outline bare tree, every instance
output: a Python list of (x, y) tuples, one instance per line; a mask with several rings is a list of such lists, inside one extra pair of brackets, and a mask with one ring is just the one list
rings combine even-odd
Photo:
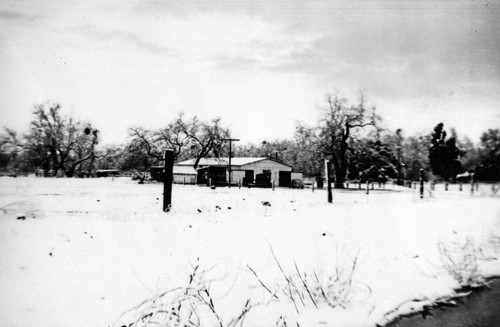
[(161, 129), (155, 133), (156, 139), (163, 142), (166, 146), (174, 151), (174, 159), (179, 160), (185, 152), (190, 142), (190, 138), (184, 131), (184, 113), (178, 113), (178, 117), (168, 124), (166, 128)]
[(30, 131), (25, 136), (25, 141), (23, 148), (29, 152), (28, 157), (35, 166), (39, 166), (47, 170), (52, 169), (56, 173), (61, 170), (69, 177), (73, 175), (77, 166), (86, 161), (95, 158), (95, 146), (98, 142), (98, 131), (89, 125), (84, 128), (83, 124), (72, 119), (61, 115), (61, 106), (57, 104), (44, 103), (44, 104), (35, 105), (33, 113), (34, 117), (30, 125)]
[(159, 161), (163, 161), (164, 160), (162, 152), (162, 146), (158, 144), (156, 137), (156, 132), (144, 129), (140, 127), (129, 128), (129, 135), (133, 138), (129, 147), (135, 147), (144, 148), (148, 156), (152, 157)]
[(23, 145), (17, 136), (17, 132), (13, 129), (5, 127), (4, 129), (5, 133), (0, 135), (0, 168), (6, 168), (11, 165), (12, 161), (16, 166), (19, 153), (22, 149)]
[(132, 137), (132, 141), (129, 147), (145, 149), (148, 156), (153, 158), (158, 161), (164, 161), (164, 155), (163, 151), (167, 148), (173, 149), (176, 160), (190, 156), (195, 158), (194, 167), (196, 169), (201, 159), (213, 153), (217, 157), (221, 150), (222, 138), (229, 137), (229, 131), (225, 128), (221, 127), (219, 118), (213, 120), (208, 123), (201, 121), (196, 115), (187, 121), (181, 112), (175, 119), (168, 123), (166, 127), (158, 130), (147, 130), (139, 127), (131, 128), (128, 133)]
[(364, 95), (361, 93), (357, 105), (349, 105), (346, 99), (338, 94), (327, 95), (327, 105), (322, 108), (323, 113), (323, 117), (320, 122), (319, 131), (320, 148), (326, 158), (331, 158), (335, 172), (335, 188), (344, 188), (344, 182), (347, 174), (348, 158), (348, 152), (354, 151), (350, 146), (353, 139), (357, 137), (360, 129), (370, 126), (376, 127), (381, 118), (376, 113), (375, 107), (367, 108)]
[(220, 118), (213, 119), (210, 123), (201, 122), (195, 115), (192, 119), (182, 125), (183, 133), (188, 137), (191, 153), (195, 156), (195, 160), (193, 166), (195, 170), (198, 166), (200, 160), (213, 152), (215, 156), (219, 156), (223, 138), (228, 138), (230, 134), (229, 130), (220, 126)]

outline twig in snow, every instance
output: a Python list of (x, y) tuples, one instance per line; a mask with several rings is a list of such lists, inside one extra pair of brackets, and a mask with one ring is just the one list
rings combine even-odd
[(294, 260), (294, 265), (296, 269), (298, 276), (302, 282), (302, 283), (308, 294), (315, 307), (318, 308), (316, 302), (311, 294), (307, 285), (302, 277), (295, 261)]
[(279, 299), (277, 295), (272, 292), (271, 291), (262, 281), (258, 276), (254, 270), (248, 265), (247, 266), (249, 269), (254, 275), (259, 282), (274, 298)]

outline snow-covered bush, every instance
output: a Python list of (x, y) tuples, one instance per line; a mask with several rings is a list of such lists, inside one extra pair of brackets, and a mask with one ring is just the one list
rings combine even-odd
[(216, 310), (210, 290), (210, 282), (205, 279), (206, 270), (202, 270), (198, 261), (189, 277), (189, 281), (187, 287), (180, 287), (159, 293), (127, 311), (120, 317), (113, 327), (147, 327), (151, 326), (174, 327), (195, 327), (206, 326), (233, 327), (242, 322), (246, 314), (252, 307), (250, 300), (247, 300), (244, 306), (239, 314), (228, 322), (224, 322)]
[(451, 245), (446, 245), (441, 242), (438, 245), (441, 262), (444, 269), (462, 286), (469, 286), (474, 287), (484, 285), (485, 281), (479, 271), (479, 261), (483, 256), (483, 252), (481, 247), (475, 244), (471, 238), (466, 238), (464, 243), (456, 242)]
[(317, 307), (323, 303), (333, 308), (339, 307), (346, 308), (350, 301), (352, 295), (353, 275), (355, 271), (359, 254), (359, 251), (350, 264), (349, 263), (336, 266), (333, 273), (326, 276), (319, 276), (314, 270), (308, 273), (301, 272), (296, 263), (294, 262), (295, 271), (291, 274), (287, 274), (280, 268), (284, 278), (284, 283), (279, 283), (279, 288), (284, 295), (295, 303), (295, 307), (299, 303), (305, 306), (309, 306), (313, 305)]
[[(298, 315), (302, 309), (311, 308), (323, 309), (330, 308), (340, 308), (347, 309), (355, 293), (359, 293), (358, 285), (362, 285), (364, 292), (371, 293), (371, 289), (366, 285), (354, 281), (353, 277), (358, 263), (359, 251), (353, 259), (346, 259), (345, 254), (339, 258), (332, 272), (318, 274), (314, 269), (307, 272), (302, 271), (294, 260), (293, 267), (290, 271), (286, 271), (271, 249), (273, 257), (281, 275), (278, 281), (270, 287), (265, 284), (254, 270), (249, 265), (248, 267), (261, 284), (272, 297), (274, 301), (290, 301)], [(286, 322), (286, 318), (281, 315), (280, 320)]]

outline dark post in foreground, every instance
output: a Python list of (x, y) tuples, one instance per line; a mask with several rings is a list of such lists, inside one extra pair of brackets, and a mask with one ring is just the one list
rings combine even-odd
[(422, 199), (424, 196), (424, 169), (420, 169), (420, 198)]
[(173, 173), (174, 151), (168, 148), (165, 152), (165, 157), (164, 180), (163, 204), (163, 211), (166, 212), (170, 211), (171, 207), (171, 197), (172, 191)]
[(332, 169), (330, 161), (326, 160), (325, 160), (327, 184), (328, 199), (328, 203), (332, 203)]

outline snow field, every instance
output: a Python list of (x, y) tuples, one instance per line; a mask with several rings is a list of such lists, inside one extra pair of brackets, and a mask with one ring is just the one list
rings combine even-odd
[[(249, 298), (254, 306), (245, 317), (244, 326), (275, 326), (280, 317), (290, 325), (297, 321), (302, 326), (372, 326), (419, 305), (409, 300), (432, 300), (451, 295), (461, 285), (444, 266), (439, 243), (451, 252), (458, 263), (463, 257), (464, 245), (468, 242), (477, 248), (478, 273), (485, 277), (500, 275), (499, 255), (500, 251), (500, 200), (486, 189), (471, 195), (469, 191), (433, 191), (433, 197), (420, 200), (416, 190), (401, 188), (371, 191), (368, 196), (362, 191), (334, 191), (332, 204), (327, 204), (325, 190), (256, 189), (220, 188), (213, 190), (204, 187), (173, 185), (173, 211), (161, 213), (162, 184), (140, 185), (126, 178), (80, 179), (0, 178), (0, 322), (5, 326), (121, 326), (120, 314), (160, 292), (187, 285), (192, 268), (199, 260), (200, 268), (208, 270), (203, 277), (209, 285), (215, 308), (225, 323), (238, 315)], [(341, 273), (343, 279), (352, 280), (344, 302), (333, 308), (325, 302), (314, 305), (307, 298), (295, 304), (282, 292), (286, 283), (273, 254), (287, 275), (296, 275), (296, 265), (303, 276), (311, 281), (315, 273), (326, 286), (329, 277)], [(276, 301), (260, 283), (264, 283), (280, 299)], [(353, 274), (348, 273), (356, 257), (356, 266)], [(267, 200), (272, 206), (261, 205)], [(248, 267), (255, 271), (259, 281)]]

